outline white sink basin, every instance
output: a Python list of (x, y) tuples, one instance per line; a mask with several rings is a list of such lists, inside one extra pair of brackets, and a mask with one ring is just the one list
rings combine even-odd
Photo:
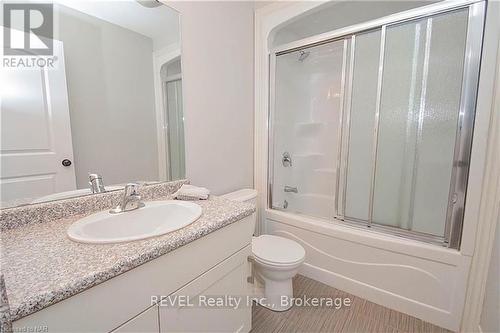
[(70, 239), (78, 242), (102, 244), (105, 243), (117, 243), (143, 239), (161, 235), (180, 229), (194, 222), (201, 216), (202, 208), (197, 204), (190, 202), (172, 200), (164, 201), (146, 202), (144, 207), (135, 210), (117, 214), (111, 214), (107, 211), (96, 213), (81, 219), (72, 224), (68, 229), (67, 233)]

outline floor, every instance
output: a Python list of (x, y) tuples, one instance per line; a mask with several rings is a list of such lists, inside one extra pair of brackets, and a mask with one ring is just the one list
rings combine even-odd
[(371, 332), (397, 333), (402, 332), (429, 332), (444, 333), (449, 331), (405, 314), (384, 307), (344, 292), (303, 276), (298, 275), (294, 280), (294, 296), (303, 298), (303, 294), (311, 297), (350, 298), (352, 304), (348, 307), (343, 307), (337, 310), (332, 306), (314, 307), (296, 307), (284, 312), (274, 312), (258, 305), (253, 306), (252, 333), (293, 332), (354, 332), (358, 333)]

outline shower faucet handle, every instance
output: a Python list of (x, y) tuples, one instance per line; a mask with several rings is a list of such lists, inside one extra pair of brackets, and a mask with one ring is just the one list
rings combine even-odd
[(282, 163), (284, 167), (291, 167), (292, 165), (292, 161), (291, 156), (289, 152), (284, 152), (282, 158)]

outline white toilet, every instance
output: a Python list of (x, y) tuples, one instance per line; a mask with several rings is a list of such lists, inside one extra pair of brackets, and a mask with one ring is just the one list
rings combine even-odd
[[(288, 310), (291, 306), (292, 302), (289, 301), (293, 294), (292, 278), (297, 274), (299, 269), (305, 258), (305, 251), (303, 247), (295, 241), (285, 238), (272, 235), (261, 235), (252, 239), (252, 249), (254, 261), (256, 292), (256, 298), (261, 305), (275, 311), (283, 311)], [(221, 196), (227, 199), (245, 202), (250, 202), (256, 204), (257, 191), (252, 189), (243, 189)]]

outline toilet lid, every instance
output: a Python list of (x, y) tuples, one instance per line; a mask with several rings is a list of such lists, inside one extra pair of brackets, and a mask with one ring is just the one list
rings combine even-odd
[(253, 254), (257, 259), (261, 259), (267, 262), (282, 264), (289, 264), (301, 261), (305, 256), (305, 250), (300, 244), (292, 240), (286, 238), (270, 235), (261, 235), (261, 236), (253, 238), (252, 243), (252, 250)]

